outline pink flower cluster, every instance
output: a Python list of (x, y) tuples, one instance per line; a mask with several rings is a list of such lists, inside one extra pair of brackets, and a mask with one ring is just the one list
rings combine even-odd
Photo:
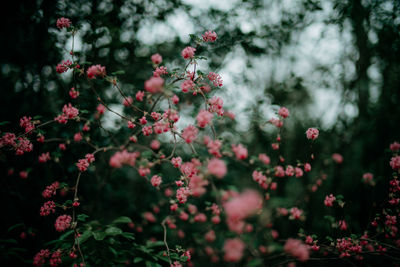
[(50, 257), (50, 251), (48, 249), (42, 250), (36, 254), (33, 260), (33, 265), (39, 267), (45, 264), (45, 259), (49, 257)]
[(185, 142), (189, 144), (193, 143), (193, 142), (197, 137), (198, 133), (198, 129), (194, 126), (193, 125), (189, 125), (184, 129), (182, 133), (182, 137), (185, 141)]
[(122, 150), (124, 151), (117, 152), (110, 158), (109, 165), (114, 168), (120, 168), (124, 165), (135, 166), (136, 160), (140, 155), (140, 153), (138, 152), (129, 152), (126, 150)]
[(24, 117), (20, 119), (20, 126), (25, 129), (26, 134), (27, 133), (30, 132), (35, 129), (35, 125), (32, 123), (31, 118), (32, 117), (28, 117), (24, 116)]
[(76, 165), (78, 168), (80, 172), (82, 172), (86, 171), (90, 164), (91, 163), (95, 161), (94, 155), (92, 154), (86, 154), (84, 159), (79, 159), (77, 164)]
[(214, 86), (218, 87), (222, 87), (223, 86), (223, 82), (222, 78), (219, 74), (212, 72), (210, 72), (207, 77), (208, 77), (208, 79), (212, 82)]
[(203, 128), (207, 125), (210, 124), (213, 117), (213, 114), (208, 111), (204, 110), (201, 110), (198, 114), (196, 118), (198, 126), (202, 128)]
[(303, 262), (308, 260), (310, 254), (308, 246), (305, 244), (303, 244), (301, 240), (289, 238), (286, 242), (284, 246), (284, 252)]
[(106, 69), (105, 67), (98, 64), (97, 65), (93, 65), (88, 68), (86, 73), (87, 73), (88, 80), (89, 79), (96, 79), (96, 77), (102, 77), (106, 76)]
[(262, 207), (262, 199), (258, 192), (253, 190), (247, 190), (242, 193), (235, 196), (223, 204), (226, 213), (227, 219), (227, 224), (230, 230), (239, 234), (242, 233), (245, 226), (244, 220), (248, 217), (258, 212)]
[(217, 158), (212, 158), (208, 163), (207, 168), (209, 173), (215, 176), (220, 179), (221, 179), (225, 176), (227, 172), (227, 168), (225, 163), (224, 161)]
[(79, 115), (79, 111), (77, 108), (73, 107), (71, 103), (68, 103), (66, 106), (65, 104), (62, 110), (63, 113), (55, 118), (53, 119), (56, 121), (62, 124), (66, 124), (69, 119), (73, 119), (77, 117)]
[(318, 138), (319, 134), (319, 130), (315, 128), (309, 128), (306, 132), (307, 139), (314, 140)]
[(71, 67), (72, 63), (70, 60), (66, 60), (65, 62), (64, 60), (56, 66), (56, 72), (60, 74), (66, 72)]
[(324, 201), (324, 205), (328, 207), (332, 207), (333, 205), (333, 203), (336, 199), (335, 195), (334, 197), (333, 194), (331, 194), (327, 196), (326, 197)]
[(239, 145), (232, 145), (232, 151), (234, 152), (237, 159), (240, 160), (246, 159), (248, 157), (248, 153), (247, 148), (246, 148), (241, 144), (237, 144)]
[(61, 232), (62, 232), (69, 228), (71, 224), (72, 219), (71, 216), (67, 215), (60, 215), (56, 220), (55, 225), (56, 231)]
[(185, 59), (189, 59), (193, 58), (196, 50), (195, 48), (191, 47), (187, 46), (189, 47), (184, 48), (181, 53), (182, 57)]
[(42, 193), (43, 198), (49, 198), (56, 194), (56, 191), (59, 187), (59, 182), (55, 181), (57, 182), (55, 182), (48, 186), (46, 188)]
[(202, 36), (204, 42), (214, 42), (216, 41), (218, 37), (216, 33), (213, 31), (206, 31)]
[(152, 186), (157, 187), (162, 183), (162, 178), (160, 176), (156, 175), (155, 175), (151, 178), (151, 182)]
[(55, 212), (55, 208), (56, 206), (54, 202), (55, 201), (48, 201), (46, 202), (45, 202), (43, 206), (40, 209), (40, 216), (47, 216), (51, 213), (53, 213)]
[(154, 77), (154, 76), (149, 79), (145, 81), (144, 87), (146, 91), (153, 94), (162, 92), (164, 83), (164, 79), (163, 79), (160, 77)]
[(71, 21), (67, 18), (62, 17), (58, 19), (57, 20), (57, 27), (60, 29), (65, 28), (69, 28), (71, 25)]
[(225, 253), (224, 256), (224, 260), (228, 262), (237, 262), (241, 260), (243, 256), (243, 253), (245, 246), (244, 242), (240, 239), (239, 238), (236, 238), (232, 239), (228, 239), (225, 241), (223, 249)]
[(159, 65), (162, 61), (162, 56), (160, 54), (156, 53), (157, 54), (153, 54), (151, 57), (151, 61), (156, 65)]

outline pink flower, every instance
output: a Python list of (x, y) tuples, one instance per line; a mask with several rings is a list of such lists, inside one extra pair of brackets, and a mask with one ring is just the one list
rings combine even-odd
[(152, 140), (151, 144), (150, 142), (150, 146), (153, 150), (157, 150), (159, 149), (161, 144), (160, 143), (158, 140)]
[(153, 133), (152, 126), (146, 126), (142, 128), (142, 131), (145, 136), (148, 136), (152, 134)]
[(293, 166), (289, 165), (286, 167), (285, 173), (287, 177), (288, 176), (290, 177), (294, 175), (294, 170)]
[(190, 189), (186, 187), (181, 187), (177, 190), (176, 194), (177, 200), (178, 198), (179, 203), (183, 204), (184, 203), (187, 201), (187, 198), (191, 193)]
[(207, 218), (205, 214), (204, 213), (200, 213), (198, 214), (194, 217), (194, 221), (197, 222), (206, 222), (207, 220)]
[(123, 103), (124, 106), (127, 107), (131, 105), (132, 105), (133, 101), (132, 97), (130, 96), (126, 97), (128, 98), (124, 98)]
[(253, 190), (247, 190), (243, 192), (243, 193), (232, 198), (228, 201), (223, 204), (226, 213), (227, 219), (227, 224), (230, 230), (235, 232), (239, 234), (243, 231), (245, 225), (243, 220), (256, 213), (261, 209), (262, 205), (262, 199), (258, 192)]
[(37, 267), (39, 267), (45, 264), (45, 259), (49, 257), (50, 257), (50, 251), (48, 249), (44, 250), (42, 249), (41, 251), (36, 254), (33, 260), (33, 265)]
[(347, 230), (347, 224), (345, 220), (340, 220), (338, 224), (339, 224), (340, 229), (343, 231)]
[(311, 165), (309, 163), (305, 163), (304, 166), (304, 171), (306, 172), (310, 172), (311, 170)]
[(319, 134), (319, 130), (315, 128), (309, 128), (306, 132), (307, 139), (313, 140), (317, 139)]
[(157, 93), (162, 92), (164, 83), (164, 79), (163, 79), (160, 77), (151, 77), (149, 80), (145, 81), (144, 87), (146, 91), (153, 94)]
[(221, 116), (224, 114), (223, 105), (223, 100), (221, 98), (214, 96), (208, 101), (210, 106), (209, 109), (210, 112), (214, 112)]
[(208, 181), (199, 176), (195, 175), (194, 174), (191, 178), (188, 186), (191, 192), (191, 195), (195, 197), (199, 197), (205, 193), (206, 193), (206, 188), (204, 188), (208, 185)]
[(213, 31), (207, 31), (201, 36), (203, 37), (203, 41), (206, 42), (215, 42), (218, 37), (217, 34)]
[(195, 48), (191, 47), (187, 46), (189, 47), (184, 48), (181, 53), (182, 57), (185, 59), (193, 58), (196, 50)]
[(221, 179), (225, 176), (227, 172), (227, 168), (225, 162), (219, 159), (215, 158), (212, 158), (208, 163), (207, 168), (209, 173), (216, 176), (217, 178)]
[(49, 152), (45, 152), (47, 153), (42, 153), (39, 157), (39, 161), (40, 163), (44, 163), (51, 159), (50, 156)]
[(144, 92), (142, 91), (138, 91), (135, 96), (137, 101), (141, 102), (142, 100), (143, 102)]
[(303, 170), (301, 168), (297, 167), (295, 167), (295, 176), (298, 177), (302, 177), (303, 175)]
[(23, 128), (25, 128), (25, 133), (32, 131), (32, 130), (36, 128), (35, 127), (34, 125), (31, 121), (31, 117), (28, 117), (24, 116), (24, 117), (20, 119), (20, 126)]
[(222, 144), (220, 140), (215, 140), (213, 141), (209, 141), (207, 145), (208, 151), (211, 154), (218, 158), (222, 156), (220, 152), (220, 147), (221, 149)]
[(89, 163), (86, 159), (80, 159), (79, 159), (77, 164), (76, 162), (76, 165), (78, 168), (80, 172), (82, 172), (86, 171), (90, 164)]
[(189, 144), (191, 143), (197, 138), (198, 130), (195, 126), (191, 125), (189, 125), (184, 129), (182, 133), (182, 137), (185, 141), (185, 142)]
[(300, 219), (300, 218), (302, 214), (304, 212), (296, 207), (292, 207), (290, 211), (291, 215), (291, 218), (297, 220), (295, 219)]
[(332, 207), (333, 206), (333, 202), (336, 200), (335, 196), (332, 195), (334, 194), (330, 194), (328, 197), (327, 195), (324, 201), (325, 206), (330, 207)]
[(285, 107), (281, 107), (278, 112), (278, 115), (282, 117), (282, 118), (286, 118), (289, 117), (289, 113), (290, 114), (288, 109)]
[(100, 115), (104, 114), (104, 113), (106, 109), (106, 107), (104, 105), (100, 104), (99, 104), (96, 109), (97, 111)]
[(208, 231), (205, 235), (205, 240), (208, 242), (212, 242), (216, 239), (216, 235), (214, 231), (212, 230)]
[(279, 166), (277, 166), (274, 168), (275, 170), (275, 174), (273, 174), (277, 177), (284, 177), (285, 175), (285, 171), (283, 167), (278, 165)]
[(240, 160), (246, 159), (248, 156), (248, 152), (246, 148), (241, 144), (237, 145), (232, 145), (232, 151), (234, 152), (237, 159)]
[(82, 139), (82, 135), (79, 131), (78, 133), (75, 133), (74, 137), (74, 141), (77, 142), (81, 141)]
[(252, 176), (254, 181), (255, 181), (261, 186), (267, 185), (266, 184), (267, 178), (266, 176), (262, 174), (262, 172), (257, 171), (253, 171)]
[(20, 171), (19, 174), (20, 178), (25, 179), (27, 179), (28, 175), (28, 172), (26, 171)]
[(147, 120), (145, 116), (143, 116), (143, 117), (139, 119), (140, 124), (144, 125), (147, 124)]
[(56, 72), (60, 74), (66, 72), (71, 67), (72, 63), (70, 60), (66, 60), (65, 62), (64, 60), (56, 66)]
[(79, 91), (78, 91), (74, 89), (76, 88), (72, 87), (69, 92), (69, 94), (72, 99), (76, 99), (79, 95)]
[(334, 153), (332, 156), (333, 161), (338, 164), (341, 164), (343, 161), (343, 156), (337, 153)]
[(102, 77), (106, 76), (106, 71), (105, 67), (98, 64), (99, 65), (94, 65), (90, 66), (87, 70), (87, 77), (90, 79), (95, 79), (95, 78), (100, 76)]
[(182, 158), (180, 157), (175, 157), (171, 159), (171, 162), (175, 168), (179, 168), (181, 166), (182, 162)]
[(190, 90), (194, 90), (193, 89), (195, 85), (193, 81), (189, 79), (190, 80), (185, 80), (181, 85), (182, 92), (186, 93)]
[(117, 152), (110, 158), (109, 165), (114, 168), (121, 168), (123, 164), (124, 165), (135, 166), (136, 160), (138, 156), (139, 158), (140, 153), (138, 152), (128, 152), (125, 150), (124, 150), (120, 152)]
[(395, 143), (390, 144), (390, 150), (393, 152), (398, 152), (400, 149), (400, 144), (397, 142), (393, 142)]
[(67, 18), (62, 17), (58, 19), (57, 20), (57, 27), (60, 29), (65, 28), (69, 28), (71, 25), (71, 21)]
[(64, 105), (63, 110), (62, 108), (63, 113), (66, 117), (68, 119), (72, 119), (76, 118), (79, 114), (79, 110), (77, 108), (73, 107), (71, 103), (68, 103), (68, 105)]
[(261, 155), (260, 153), (258, 157), (260, 161), (266, 165), (270, 164), (270, 159), (266, 154), (262, 153)]
[(213, 83), (213, 85), (217, 87), (221, 87), (223, 86), (223, 82), (222, 77), (218, 74), (213, 72), (209, 72), (208, 76), (207, 76), (209, 80)]
[(162, 56), (160, 54), (156, 53), (157, 54), (153, 54), (151, 57), (151, 61), (156, 65), (159, 65), (162, 61)]
[(172, 101), (175, 105), (179, 103), (179, 97), (176, 95), (174, 95), (171, 99)]
[(153, 72), (153, 77), (160, 77), (162, 75), (168, 74), (167, 68), (163, 66), (159, 67), (157, 67)]
[(288, 254), (298, 259), (298, 260), (303, 262), (308, 260), (309, 259), (309, 255), (310, 253), (307, 245), (303, 244), (300, 240), (289, 238), (286, 242), (284, 246), (284, 251)]
[(144, 219), (148, 221), (149, 222), (153, 223), (156, 222), (156, 217), (152, 214), (154, 213), (148, 212), (147, 212), (143, 213), (143, 215)]
[(12, 133), (6, 132), (0, 139), (0, 147), (8, 145), (9, 146), (16, 146), (16, 137), (14, 133)]
[(393, 170), (397, 170), (400, 169), (400, 156), (394, 156), (396, 157), (392, 157), (390, 162), (390, 166), (391, 166)]
[(62, 263), (61, 257), (61, 253), (58, 249), (57, 251), (53, 252), (49, 261), (49, 263), (51, 267), (55, 267), (59, 265), (61, 263)]
[(235, 239), (228, 239), (225, 241), (223, 249), (225, 253), (224, 256), (224, 260), (228, 262), (237, 262), (241, 260), (243, 256), (243, 252), (245, 247), (245, 245), (242, 240), (238, 238), (233, 238)]
[(203, 128), (208, 124), (210, 124), (213, 117), (213, 114), (205, 110), (201, 110), (198, 114), (196, 118), (198, 126), (202, 128)]
[(151, 179), (151, 183), (154, 187), (158, 187), (162, 182), (162, 178), (160, 176), (156, 175), (154, 175)]
[(57, 218), (55, 223), (55, 227), (58, 232), (62, 232), (66, 230), (66, 229), (70, 227), (72, 219), (71, 216), (67, 215), (62, 215)]
[(56, 206), (54, 202), (55, 201), (48, 201), (46, 202), (45, 202), (43, 206), (40, 209), (40, 216), (47, 216), (51, 213), (53, 213), (55, 212), (55, 208)]
[(363, 175), (363, 179), (364, 183), (368, 183), (369, 184), (373, 182), (373, 174), (371, 173), (366, 173), (364, 174)]

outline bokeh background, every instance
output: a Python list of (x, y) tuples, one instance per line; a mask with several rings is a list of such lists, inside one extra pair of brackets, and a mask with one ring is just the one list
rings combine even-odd
[[(215, 30), (220, 38), (215, 44), (202, 52), (210, 58), (199, 66), (220, 73), (224, 81), (224, 87), (216, 94), (224, 98), (225, 108), (237, 114), (235, 122), (220, 127), (220, 131), (247, 146), (251, 155), (263, 152), (273, 154), (270, 144), (275, 140), (274, 128), (264, 123), (272, 117), (278, 106), (286, 106), (292, 112), (282, 135), (284, 140), (282, 149), (287, 161), (304, 160), (310, 149), (304, 134), (308, 127), (320, 128), (320, 137), (313, 147), (317, 161), (309, 178), (285, 184), (280, 189), (270, 206), (286, 203), (301, 205), (310, 211), (307, 225), (303, 226), (307, 231), (324, 232), (328, 228), (321, 222), (322, 202), (327, 193), (341, 194), (345, 197), (349, 226), (353, 232), (362, 232), (375, 212), (373, 207), (387, 197), (387, 181), (390, 176), (388, 145), (400, 137), (400, 2), (385, 0), (249, 0), (245, 1), (231, 0), (118, 0), (70, 1), (35, 0), (31, 1), (10, 1), (0, 11), (1, 42), (0, 65), (0, 121), (10, 121), (0, 130), (17, 129), (19, 118), (25, 115), (40, 115), (47, 118), (55, 117), (68, 97), (71, 75), (57, 75), (54, 66), (67, 57), (72, 40), (65, 32), (60, 32), (56, 27), (57, 17), (68, 17), (81, 28), (75, 41), (76, 51), (82, 53), (81, 60), (107, 66), (107, 70), (125, 70), (120, 79), (124, 90), (131, 92), (143, 88), (143, 83), (151, 74), (150, 56), (158, 51), (170, 69), (181, 64), (180, 50), (190, 42), (189, 34), (200, 34), (207, 30)], [(41, 203), (40, 192), (57, 176), (68, 177), (72, 171), (74, 159), (62, 159), (71, 162), (70, 169), (38, 167), (31, 171), (28, 180), (21, 180), (18, 175), (6, 176), (10, 167), (16, 171), (28, 168), (29, 160), (11, 159), (0, 153), (1, 168), (0, 195), (2, 210), (0, 236), (5, 239), (18, 234), (7, 231), (10, 226), (23, 222), (25, 231), (41, 233), (36, 239), (23, 240), (21, 246), (27, 249), (23, 254), (28, 259), (39, 249), (42, 241), (58, 235), (44, 230), (53, 225), (37, 215)], [(99, 174), (87, 178), (81, 193), (92, 200), (83, 208), (93, 217), (106, 221), (119, 215), (139, 216), (139, 212), (149, 208), (144, 198), (150, 189), (136, 178), (134, 171), (106, 173), (98, 170)], [(244, 166), (231, 174), (237, 185), (254, 186), (249, 171)], [(310, 195), (308, 185), (321, 175), (322, 169), (328, 178), (320, 194)], [(92, 94), (81, 93), (87, 110), (94, 110), (98, 103)], [(360, 182), (364, 172), (374, 172), (376, 184), (373, 188)], [(109, 101), (120, 105), (121, 99), (104, 87), (100, 94)], [(112, 130), (117, 122), (109, 113), (103, 120), (104, 127)], [(332, 164), (331, 155), (336, 152), (344, 156), (343, 165)], [(61, 129), (52, 129), (50, 134), (70, 136)], [(86, 148), (74, 147), (81, 155)], [(104, 139), (99, 132), (98, 141)], [(288, 236), (292, 229), (287, 225)], [(37, 153), (27, 157), (37, 158)]]

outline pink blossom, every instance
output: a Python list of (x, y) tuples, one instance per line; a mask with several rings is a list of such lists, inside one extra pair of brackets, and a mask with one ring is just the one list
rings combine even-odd
[(343, 157), (342, 155), (338, 153), (334, 153), (332, 156), (333, 161), (338, 164), (341, 164), (343, 161)]
[(0, 139), (0, 147), (8, 145), (9, 146), (16, 146), (16, 137), (14, 133), (12, 133), (6, 132)]
[(179, 97), (176, 95), (174, 95), (171, 99), (172, 101), (175, 105), (179, 103)]
[(289, 117), (289, 113), (290, 114), (288, 109), (285, 107), (281, 107), (278, 112), (278, 115), (282, 117), (282, 118), (286, 118)]
[(33, 260), (33, 265), (39, 267), (44, 265), (45, 263), (45, 259), (49, 257), (50, 257), (50, 251), (48, 249), (44, 250), (42, 249), (41, 251), (36, 254)]
[(160, 77), (160, 76), (168, 74), (167, 68), (163, 66), (159, 67), (157, 67), (153, 72), (153, 77)]
[(294, 170), (293, 166), (289, 165), (286, 167), (285, 173), (287, 177), (288, 176), (290, 177), (294, 175)]
[(286, 253), (298, 259), (298, 260), (303, 262), (308, 260), (310, 252), (309, 251), (308, 246), (302, 243), (301, 240), (289, 238), (286, 242), (284, 246), (284, 249), (285, 253)]
[(77, 142), (81, 141), (82, 140), (82, 136), (81, 132), (77, 132), (79, 133), (75, 133), (74, 136), (74, 141)]
[(141, 102), (142, 100), (143, 102), (144, 92), (142, 91), (138, 91), (135, 96), (137, 101)]
[(210, 72), (207, 77), (208, 77), (208, 79), (212, 82), (214, 86), (218, 87), (222, 87), (223, 86), (223, 82), (222, 78), (219, 74), (212, 72)]
[(304, 166), (304, 171), (306, 172), (310, 172), (311, 170), (311, 165), (309, 163), (305, 163)]
[(182, 158), (180, 157), (175, 157), (171, 159), (171, 162), (175, 168), (179, 168), (181, 166), (182, 162)]
[(181, 85), (182, 92), (186, 93), (190, 90), (193, 90), (195, 85), (193, 81), (189, 79), (190, 80), (185, 80)]
[(231, 199), (223, 204), (227, 217), (227, 223), (230, 230), (235, 232), (239, 234), (243, 231), (244, 224), (243, 220), (248, 217), (256, 213), (262, 206), (262, 199), (260, 195), (256, 191), (252, 190), (246, 190), (241, 194)]
[(181, 220), (186, 221), (189, 219), (189, 214), (185, 213), (187, 212), (181, 211), (179, 217)]
[(207, 220), (207, 216), (203, 213), (199, 213), (194, 217), (194, 221), (197, 222), (206, 222)]
[(76, 118), (79, 114), (79, 110), (77, 108), (73, 107), (71, 103), (68, 103), (68, 105), (64, 105), (63, 110), (62, 108), (63, 113), (67, 118), (68, 119), (72, 119)]
[(400, 169), (400, 156), (395, 156), (391, 158), (390, 165), (391, 166), (393, 170), (397, 170)]
[(28, 175), (28, 172), (26, 171), (20, 171), (19, 174), (20, 178), (25, 179), (27, 179)]
[(217, 34), (213, 31), (207, 31), (201, 36), (203, 37), (203, 41), (206, 42), (215, 42), (218, 37)]
[(347, 224), (345, 220), (340, 220), (338, 224), (339, 224), (340, 229), (343, 231), (347, 230)]
[(149, 80), (145, 81), (144, 87), (146, 91), (153, 94), (162, 92), (164, 83), (164, 79), (163, 79), (160, 77), (151, 77)]
[(188, 186), (191, 191), (191, 195), (195, 197), (199, 197), (205, 193), (206, 192), (206, 188), (204, 188), (208, 185), (208, 181), (199, 176), (195, 175), (194, 174), (191, 178)]
[(54, 202), (55, 201), (48, 201), (43, 204), (43, 205), (40, 209), (40, 216), (47, 216), (51, 213), (53, 213), (55, 212), (55, 208), (56, 206)]
[(225, 162), (219, 159), (215, 158), (212, 158), (208, 163), (207, 168), (209, 173), (215, 176), (220, 179), (221, 179), (225, 176), (227, 172), (227, 168)]
[(64, 61), (64, 60), (56, 66), (56, 72), (60, 74), (65, 72), (68, 71), (68, 70), (72, 64), (73, 63), (69, 60)]
[(60, 215), (56, 220), (55, 225), (56, 231), (61, 232), (65, 231), (66, 229), (70, 227), (72, 219), (71, 216), (67, 215)]
[(49, 198), (53, 196), (54, 195), (56, 195), (56, 191), (59, 187), (59, 182), (55, 181), (57, 182), (55, 182), (48, 186), (46, 188), (42, 193), (43, 198)]
[(397, 142), (393, 142), (395, 143), (390, 144), (390, 150), (393, 152), (398, 152), (400, 149), (400, 144)]
[(260, 153), (258, 157), (261, 162), (266, 165), (270, 164), (270, 159), (266, 154), (262, 153), (261, 155)]
[(130, 129), (134, 129), (136, 126), (132, 121), (128, 121), (127, 123), (127, 127)]
[(44, 163), (51, 159), (50, 156), (49, 152), (45, 152), (47, 153), (42, 153), (39, 157), (39, 159), (38, 159), (40, 163)]
[(306, 132), (307, 139), (313, 140), (317, 139), (319, 134), (319, 130), (315, 128), (309, 128)]
[(295, 176), (298, 177), (302, 177), (303, 175), (303, 170), (301, 168), (297, 167), (295, 167)]
[(239, 145), (232, 145), (232, 151), (234, 152), (237, 159), (240, 160), (246, 159), (248, 157), (248, 153), (247, 148), (246, 148), (241, 144), (237, 144)]
[(270, 123), (274, 125), (278, 128), (282, 127), (283, 125), (283, 121), (280, 120), (275, 118), (271, 118), (269, 121)]
[(208, 100), (210, 106), (209, 109), (210, 112), (214, 112), (221, 116), (224, 114), (223, 105), (223, 100), (221, 98), (214, 96), (212, 98)]
[(285, 175), (285, 171), (283, 167), (278, 165), (278, 167), (277, 165), (274, 169), (275, 171), (274, 175), (277, 177), (284, 177)]
[(104, 113), (106, 109), (106, 107), (104, 105), (100, 104), (99, 104), (96, 109), (97, 111), (100, 115), (104, 114)]
[(17, 140), (17, 144), (15, 150), (16, 148), (16, 155), (22, 155), (26, 152), (30, 152), (33, 150), (33, 146), (29, 139), (28, 139), (25, 137), (18, 137)]
[(152, 126), (146, 126), (142, 128), (142, 131), (145, 136), (148, 136), (152, 134), (153, 133)]
[(177, 190), (176, 194), (177, 200), (178, 198), (179, 203), (183, 204), (184, 203), (187, 201), (187, 198), (190, 194), (191, 193), (189, 188), (185, 187), (181, 187)]
[(55, 267), (59, 265), (61, 262), (62, 264), (61, 255), (61, 251), (57, 250), (58, 251), (53, 252), (49, 261), (49, 263), (51, 267)]
[(224, 256), (224, 260), (227, 262), (237, 262), (241, 260), (243, 256), (243, 252), (245, 247), (245, 245), (242, 240), (238, 238), (233, 238), (235, 239), (228, 239), (225, 241), (223, 249), (225, 253)]
[(27, 133), (35, 129), (35, 127), (31, 120), (31, 117), (28, 117), (24, 116), (24, 117), (20, 119), (20, 126), (25, 129), (25, 133)]
[(267, 178), (267, 177), (262, 174), (262, 172), (257, 171), (253, 171), (252, 176), (254, 181), (256, 181), (260, 186), (264, 186), (266, 184)]
[(373, 174), (371, 173), (367, 173), (363, 174), (363, 179), (364, 183), (372, 183), (373, 181)]
[(203, 128), (208, 124), (210, 124), (213, 117), (213, 114), (205, 110), (201, 110), (198, 114), (196, 118), (198, 126), (202, 128)]
[(195, 126), (191, 125), (189, 125), (184, 129), (182, 133), (182, 137), (185, 141), (185, 142), (189, 144), (191, 143), (197, 138), (198, 130)]
[(76, 165), (78, 168), (80, 172), (82, 172), (86, 171), (90, 164), (87, 160), (88, 159), (80, 159), (79, 159), (77, 164), (76, 162)]
[(131, 105), (132, 105), (133, 101), (133, 98), (130, 96), (129, 96), (125, 98), (124, 96), (123, 104), (126, 108), (127, 107)]
[(218, 140), (209, 141), (207, 145), (208, 151), (211, 154), (218, 158), (222, 156), (220, 152), (220, 149), (222, 145), (221, 141), (217, 139)]
[(158, 140), (152, 140), (151, 144), (150, 142), (150, 146), (153, 150), (157, 150), (159, 149), (161, 144), (160, 143)]
[(123, 164), (124, 165), (135, 166), (136, 160), (139, 157), (140, 153), (138, 152), (129, 152), (126, 150), (122, 150), (124, 151), (117, 152), (110, 158), (109, 165), (114, 168), (121, 168)]
[(90, 79), (95, 79), (97, 77), (102, 77), (106, 76), (106, 71), (105, 67), (98, 64), (99, 65), (94, 65), (90, 66), (87, 70), (87, 77)]
[(144, 219), (148, 221), (149, 222), (153, 223), (157, 221), (156, 217), (152, 214), (154, 213), (148, 212), (147, 212), (143, 213), (143, 215)]
[(160, 54), (156, 53), (157, 54), (153, 54), (151, 57), (151, 61), (156, 65), (159, 65), (162, 61), (162, 56)]
[(328, 197), (327, 195), (324, 201), (325, 206), (330, 207), (332, 207), (333, 206), (333, 202), (336, 200), (335, 196), (332, 195), (334, 194), (330, 194)]
[(58, 19), (57, 20), (57, 27), (60, 29), (65, 28), (69, 28), (71, 25), (71, 21), (67, 18), (62, 17)]
[(151, 180), (151, 184), (155, 187), (158, 187), (162, 182), (162, 178), (160, 176), (156, 175), (152, 176)]
[(73, 99), (74, 99), (78, 98), (79, 94), (79, 91), (78, 91), (74, 89), (76, 88), (72, 87), (69, 92), (70, 97)]
[(294, 220), (300, 219), (300, 218), (302, 214), (304, 212), (296, 207), (292, 207), (290, 211), (291, 215), (291, 218), (296, 219)]
[(208, 231), (205, 235), (205, 240), (208, 242), (214, 242), (215, 238), (216, 240), (216, 235), (214, 231), (212, 230)]
[(193, 58), (196, 50), (195, 48), (191, 47), (187, 46), (189, 47), (184, 48), (181, 53), (182, 57), (185, 59)]

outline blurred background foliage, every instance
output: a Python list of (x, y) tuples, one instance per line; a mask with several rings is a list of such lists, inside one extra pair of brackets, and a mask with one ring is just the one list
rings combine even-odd
[[(271, 207), (297, 205), (307, 211), (308, 223), (302, 226), (307, 232), (329, 233), (329, 225), (320, 221), (326, 212), (321, 204), (326, 194), (342, 194), (345, 198), (349, 226), (352, 232), (361, 233), (375, 213), (373, 207), (387, 196), (387, 182), (390, 174), (388, 144), (400, 138), (400, 2), (385, 0), (303, 0), (283, 1), (279, 0), (215, 1), (185, 0), (120, 0), (68, 1), (36, 0), (8, 2), (7, 7), (1, 9), (0, 24), (2, 37), (0, 59), (0, 96), (1, 102), (0, 121), (10, 121), (0, 130), (17, 129), (19, 118), (25, 115), (54, 118), (67, 100), (72, 77), (55, 73), (56, 64), (67, 58), (71, 43), (69, 36), (55, 28), (57, 17), (67, 17), (80, 27), (75, 44), (82, 60), (106, 66), (109, 72), (124, 70), (126, 74), (120, 75), (121, 86), (131, 95), (143, 87), (143, 83), (151, 74), (150, 56), (158, 51), (170, 69), (183, 64), (179, 51), (189, 43), (189, 33), (199, 34), (210, 29), (218, 33), (219, 38), (216, 44), (200, 52), (209, 57), (202, 67), (222, 74), (224, 86), (217, 94), (223, 96), (226, 107), (237, 115), (236, 122), (216, 127), (224, 135), (248, 146), (250, 154), (265, 152), (277, 163), (278, 155), (270, 148), (276, 136), (272, 127), (265, 126), (265, 121), (271, 118), (278, 105), (290, 108), (291, 116), (282, 134), (283, 140), (282, 151), (287, 163), (293, 163), (297, 160), (305, 161), (310, 149), (304, 133), (308, 127), (315, 126), (321, 130), (320, 139), (312, 146), (316, 158), (311, 175), (306, 178), (283, 184), (271, 202)], [(9, 236), (8, 227), (24, 221), (24, 231), (38, 232), (36, 238), (19, 241), (27, 250), (25, 255), (27, 259), (39, 250), (43, 241), (58, 237), (54, 231), (42, 231), (52, 226), (52, 221), (40, 218), (38, 211), (42, 201), (39, 193), (53, 180), (73, 182), (73, 164), (78, 159), (63, 155), (62, 162), (70, 162), (70, 169), (64, 169), (57, 163), (45, 167), (36, 164), (25, 181), (17, 177), (18, 171), (28, 168), (28, 162), (37, 162), (38, 151), (24, 157), (11, 159), (1, 155), (2, 178), (0, 187), (3, 210), (1, 236)], [(139, 178), (134, 170), (115, 171), (97, 168), (91, 175), (85, 175), (82, 185), (82, 208), (91, 217), (107, 222), (120, 215), (130, 216), (134, 220), (140, 220), (140, 213), (149, 209), (159, 195)], [(249, 168), (237, 166), (227, 177), (239, 187), (255, 187)], [(98, 102), (87, 86), (83, 84), (78, 88), (81, 92), (80, 108), (93, 111)], [(102, 97), (111, 103), (120, 104), (122, 99), (99, 83), (98, 88)], [(62, 126), (48, 129), (45, 135), (71, 137), (80, 127), (67, 131)], [(323, 172), (329, 177), (317, 193), (311, 195), (309, 187)], [(373, 188), (361, 183), (362, 173), (374, 172), (377, 183)], [(297, 228), (282, 222), (279, 226), (284, 238), (298, 232)], [(110, 141), (109, 137), (97, 130), (91, 135), (98, 143)], [(333, 164), (331, 158), (333, 152), (343, 154), (344, 162), (340, 165)], [(87, 147), (70, 146), (75, 155), (82, 155), (90, 151)], [(175, 170), (166, 167), (159, 172), (176, 176)], [(117, 138), (129, 136), (127, 131), (115, 134)], [(5, 175), (10, 168), (16, 170), (14, 176)], [(97, 161), (108, 162), (109, 153)], [(182, 95), (182, 102), (194, 100)], [(112, 123), (103, 122), (112, 131)]]

